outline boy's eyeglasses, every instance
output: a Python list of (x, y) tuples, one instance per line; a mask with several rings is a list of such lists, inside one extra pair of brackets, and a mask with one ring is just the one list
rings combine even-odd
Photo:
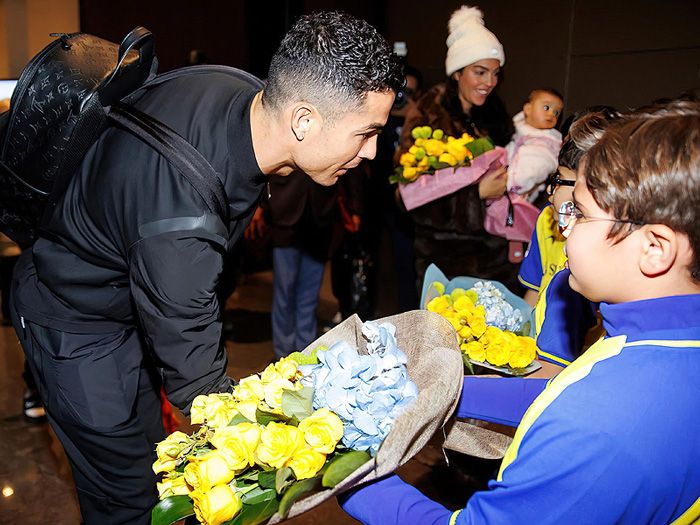
[(631, 224), (639, 226), (644, 224), (638, 221), (595, 217), (586, 217), (577, 207), (573, 201), (564, 201), (558, 211), (558, 225), (566, 239), (576, 223), (579, 220), (587, 221), (607, 221), (611, 222)]
[(575, 186), (575, 180), (565, 179), (560, 178), (558, 170), (548, 176), (545, 183), (545, 190), (548, 196), (552, 196), (558, 186), (568, 186), (572, 187)]

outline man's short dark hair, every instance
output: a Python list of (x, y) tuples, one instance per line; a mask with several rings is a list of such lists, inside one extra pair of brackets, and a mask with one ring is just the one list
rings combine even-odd
[(396, 91), (404, 85), (404, 78), (399, 58), (394, 54), (385, 39), (369, 24), (346, 13), (334, 11), (316, 13), (301, 17), (285, 36), (271, 62), (267, 83), (263, 93), (262, 103), (275, 110), (281, 109), (285, 103), (302, 100), (313, 103), (324, 117), (330, 120), (360, 105), (368, 92), (383, 92)]

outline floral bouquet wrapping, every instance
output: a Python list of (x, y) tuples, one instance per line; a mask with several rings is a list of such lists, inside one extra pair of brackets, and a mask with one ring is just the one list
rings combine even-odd
[(516, 296), (500, 283), (484, 279), (462, 276), (449, 281), (435, 265), (431, 265), (426, 272), (421, 303), (428, 310), (439, 314), (449, 320), (456, 332), (466, 367), (472, 372), (472, 364), (480, 365), (509, 375), (524, 375), (541, 367), (535, 360), (537, 348), (534, 340), (530, 335), (532, 323), (530, 322), (531, 310), (522, 298)]
[[(432, 130), (428, 125), (413, 129), (414, 145), (400, 157), (400, 165), (389, 181), (399, 183), (399, 191), (407, 210), (412, 210), (437, 199), (453, 193), (476, 182), (487, 173), (505, 164), (506, 154), (504, 149), (499, 147), (495, 148), (488, 138), (474, 138), (465, 133), (460, 138), (444, 136), (441, 130)], [(431, 138), (423, 138), (429, 133), (433, 133)]]
[[(153, 510), (153, 525), (169, 524), (194, 513), (199, 521), (208, 525), (274, 523), (306, 511), (351, 486), (390, 473), (420, 450), (437, 428), (445, 423), (455, 408), (461, 387), (461, 362), (450, 324), (433, 313), (417, 311), (363, 324), (353, 315), (304, 350), (269, 366), (260, 374), (244, 378), (231, 393), (196, 397), (191, 410), (192, 422), (203, 426), (190, 436), (177, 431), (158, 445), (154, 471), (165, 473), (158, 487), (161, 501)], [(432, 371), (438, 366), (444, 372), (438, 378)]]
[[(465, 366), (471, 372), (473, 363), (510, 375), (524, 375), (540, 368), (536, 358), (535, 340), (528, 336), (532, 333), (531, 307), (521, 298), (512, 293), (501, 283), (484, 279), (462, 276), (450, 280), (432, 263), (426, 271), (423, 283), (421, 302), (424, 308), (436, 311), (448, 319), (457, 335)], [(448, 430), (445, 448), (484, 458), (496, 459), (503, 457), (511, 441), (510, 437), (488, 428), (484, 422), (475, 420), (453, 420)], [(491, 365), (488, 361), (489, 357), (502, 366)]]

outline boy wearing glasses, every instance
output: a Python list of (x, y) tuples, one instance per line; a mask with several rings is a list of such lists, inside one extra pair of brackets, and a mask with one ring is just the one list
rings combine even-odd
[[(559, 231), (557, 211), (563, 202), (570, 200), (576, 178), (576, 172), (581, 157), (599, 138), (610, 119), (617, 114), (605, 114), (601, 112), (587, 112), (574, 121), (559, 153), (557, 170), (548, 176), (545, 187), (551, 206), (545, 207), (538, 218), (531, 242), (519, 272), (519, 280), (528, 289), (525, 295), (525, 301), (534, 306), (554, 275), (565, 267), (566, 257), (564, 250), (564, 238)], [(541, 320), (537, 325), (541, 325)]]
[(594, 523), (598, 524), (697, 523), (700, 518), (700, 447), (696, 441), (700, 430), (700, 382), (700, 235), (700, 103), (670, 104), (667, 110), (625, 119), (611, 125), (584, 158), (571, 202), (562, 221), (567, 239), (571, 288), (600, 305), (607, 335), (553, 379), (525, 413), (496, 478), (489, 483), (489, 490), (474, 494), (464, 509), (453, 513), (429, 499), (393, 475), (348, 496), (342, 508), (364, 523), (410, 523), (467, 525), (473, 523)]

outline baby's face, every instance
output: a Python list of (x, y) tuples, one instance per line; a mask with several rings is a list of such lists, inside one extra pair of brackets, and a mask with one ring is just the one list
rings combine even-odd
[(526, 103), (523, 108), (526, 123), (531, 126), (538, 129), (550, 129), (555, 126), (563, 108), (563, 101), (558, 97), (552, 94), (545, 92), (538, 92), (532, 98), (532, 100)]

